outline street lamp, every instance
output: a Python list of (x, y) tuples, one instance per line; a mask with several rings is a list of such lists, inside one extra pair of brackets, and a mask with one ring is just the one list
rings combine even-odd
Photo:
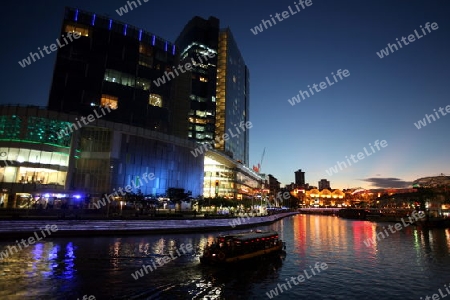
[(262, 217), (262, 210), (263, 212), (262, 205), (262, 195), (260, 195), (260, 207), (259, 212), (260, 210), (260, 214)]
[(212, 171), (208, 172), (210, 173), (210, 199), (212, 196)]

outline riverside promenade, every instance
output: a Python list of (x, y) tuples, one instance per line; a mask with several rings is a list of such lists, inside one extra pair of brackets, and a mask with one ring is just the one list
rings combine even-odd
[(124, 235), (181, 233), (235, 230), (270, 224), (283, 218), (298, 214), (298, 212), (286, 212), (266, 216), (226, 218), (216, 219), (201, 218), (195, 219), (149, 220), (4, 220), (0, 221), (0, 240), (9, 240), (32, 236), (36, 232), (43, 230), (48, 226), (56, 225), (58, 230), (52, 233), (52, 237), (83, 236), (101, 236)]

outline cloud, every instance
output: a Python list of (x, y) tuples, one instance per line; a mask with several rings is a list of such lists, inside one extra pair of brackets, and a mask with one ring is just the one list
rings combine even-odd
[(383, 178), (377, 177), (379, 178), (375, 178), (371, 177), (373, 178), (360, 179), (363, 181), (368, 182), (375, 188), (408, 188), (412, 187), (413, 182), (409, 181), (404, 181), (399, 178)]

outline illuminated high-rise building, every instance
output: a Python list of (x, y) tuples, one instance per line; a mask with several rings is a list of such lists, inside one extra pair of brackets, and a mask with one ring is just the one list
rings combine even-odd
[(229, 28), (221, 29), (219, 20), (213, 16), (206, 20), (199, 17), (194, 17), (187, 24), (177, 39), (175, 43), (180, 50), (180, 61), (193, 63), (190, 100), (189, 125), (188, 137), (199, 143), (206, 143), (240, 163), (248, 166), (249, 158), (249, 113), (249, 71), (244, 61), (234, 38)]
[(48, 105), (50, 110), (68, 113), (89, 114), (95, 109), (108, 107), (111, 111), (102, 118), (111, 121), (144, 128), (181, 137), (186, 138), (188, 125), (187, 121), (189, 88), (183, 88), (190, 82), (189, 73), (173, 74), (173, 67), (178, 66), (179, 52), (173, 43), (143, 29), (97, 14), (67, 7), (65, 11), (60, 34), (64, 36), (70, 33), (78, 33), (81, 37), (58, 49)]

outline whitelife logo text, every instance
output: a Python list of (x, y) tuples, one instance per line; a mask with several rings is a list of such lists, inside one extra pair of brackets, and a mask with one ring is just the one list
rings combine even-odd
[[(398, 47), (402, 48), (402, 42), (401, 44), (402, 41), (404, 46), (408, 45), (416, 40), (416, 36), (418, 40), (419, 39), (426, 35), (428, 35), (427, 34), (424, 28), (420, 25), (421, 30), (424, 35), (420, 35), (415, 29), (414, 32), (416, 34), (412, 34), (408, 35), (408, 38), (403, 36), (400, 40), (397, 37), (396, 39), (398, 46), (394, 43), (392, 44), (388, 43), (386, 48), (382, 49), (378, 52), (375, 53), (381, 58), (379, 59), (381, 59), (390, 54), (389, 51), (390, 50), (392, 54), (394, 51), (398, 51), (399, 49)], [(425, 27), (429, 33), (431, 32), (430, 28), (434, 30), (436, 30), (439, 28), (437, 23), (435, 22), (430, 24), (430, 22), (425, 23)], [(405, 40), (408, 39), (409, 43)]]
[[(394, 233), (401, 230), (402, 228), (410, 226), (412, 224), (420, 219), (425, 217), (426, 216), (424, 212), (419, 212), (413, 211), (409, 217), (409, 223), (405, 222), (405, 221), (402, 217), (401, 220), (402, 224), (398, 223), (394, 224), (394, 226), (390, 225), (388, 225), (388, 227), (391, 233)], [(367, 240), (363, 241), (366, 246), (366, 247), (370, 247), (371, 245), (375, 245), (375, 240), (379, 241), (388, 237), (389, 237), (389, 233), (386, 228), (387, 227), (383, 227), (384, 231), (379, 231), (376, 235), (375, 237), (366, 239)]]
[(427, 295), (424, 297), (426, 298), (420, 297), (420, 300), (439, 300), (448, 296), (449, 294), (450, 296), (450, 291), (448, 286), (446, 285), (448, 284), (444, 284), (445, 290), (446, 290), (448, 294), (443, 293), (441, 288), (438, 289), (439, 293), (439, 294), (436, 293), (431, 296), (431, 297)]
[[(100, 208), (105, 206), (113, 201), (114, 201), (114, 197), (119, 197), (119, 193), (123, 196), (124, 196), (128, 193), (129, 193), (133, 190), (133, 186), (136, 190), (137, 189), (143, 185), (141, 179), (141, 177), (138, 177), (136, 181), (138, 181), (136, 184), (135, 180), (131, 181), (131, 185), (127, 185), (124, 189), (121, 187), (118, 188), (118, 190), (108, 195), (104, 194), (104, 197), (99, 200), (98, 201), (93, 203), (93, 205), (96, 209), (100, 209)], [(156, 178), (154, 173), (144, 173), (142, 177), (146, 184), (150, 181), (152, 181)]]
[(58, 231), (57, 225), (46, 225), (44, 229), (40, 231), (40, 236), (38, 232), (34, 232), (34, 236), (29, 237), (25, 240), (26, 239), (21, 239), (21, 241), (16, 240), (16, 246), (7, 246), (7, 250), (5, 251), (0, 252), (0, 262), (4, 259), (8, 258), (9, 255), (12, 255), (19, 252), (19, 250), (23, 250), (23, 248), (26, 248), (32, 245), (46, 237), (51, 235), (54, 232)]
[[(306, 280), (304, 279), (309, 279), (321, 273), (321, 271), (328, 269), (328, 265), (327, 264), (323, 262), (323, 263), (316, 262), (314, 268), (310, 266), (309, 267), (311, 272), (308, 275), (308, 270), (305, 269), (303, 272), (305, 275), (300, 274), (296, 277), (285, 278), (286, 282), (286, 283), (282, 284), (278, 284), (276, 288), (271, 290), (268, 292), (266, 292), (266, 294), (270, 300), (271, 299), (275, 297), (284, 292), (284, 290), (289, 291), (292, 287), (291, 282), (295, 285), (297, 285)], [(316, 272), (314, 270), (315, 268)], [(288, 284), (289, 288), (287, 286)]]
[[(320, 82), (320, 84), (313, 84), (312, 87), (309, 84), (308, 87), (312, 97), (314, 94), (313, 88), (317, 93), (325, 89), (328, 87), (333, 85), (338, 82), (337, 76), (342, 80), (346, 77), (350, 76), (350, 72), (346, 69), (342, 71), (340, 69), (336, 72), (336, 76), (333, 71), (332, 73), (331, 73), (333, 77), (334, 81), (334, 82), (330, 81), (330, 80), (327, 75), (326, 78), (326, 82)], [(307, 96), (309, 99), (310, 95), (307, 90), (305, 91), (299, 90), (299, 94), (298, 94), (290, 99), (288, 99), (288, 101), (293, 107), (296, 103), (300, 103), (302, 99), (305, 100)], [(317, 88), (319, 87), (320, 89)]]
[[(62, 35), (65, 44), (61, 44), (60, 39), (56, 39), (56, 44), (52, 44), (48, 47), (44, 45), (42, 50), (39, 46), (38, 49), (39, 53), (35, 53), (31, 52), (29, 56), (21, 61), (18, 62), (21, 67), (24, 68), (32, 63), (32, 61), (35, 62), (40, 59), (44, 57), (44, 55), (43, 50), (44, 50), (46, 54), (50, 54), (55, 51), (65, 46), (71, 42), (75, 39), (75, 40), (81, 37), (80, 33), (76, 32), (69, 32), (65, 35), (67, 36)], [(68, 42), (66, 38), (66, 37), (70, 40)], [(50, 52), (47, 50), (50, 48)]]
[[(208, 58), (213, 58), (216, 54), (213, 52), (208, 52), (208, 54), (206, 55), (201, 56), (197, 56), (197, 61), (194, 60), (194, 58), (190, 58), (192, 63), (188, 62), (185, 62), (183, 66), (181, 64), (176, 67), (173, 67), (173, 72), (171, 71), (165, 71), (163, 76), (158, 78), (152, 82), (158, 87), (162, 85), (180, 75), (177, 70), (177, 69), (183, 74), (188, 71), (192, 71), (193, 67), (199, 64), (205, 64), (208, 60)], [(184, 70), (183, 68), (184, 65)], [(167, 82), (166, 80), (167, 77)]]
[(150, 274), (149, 273), (148, 271), (152, 272), (170, 262), (182, 256), (181, 252), (180, 251), (184, 254), (191, 253), (193, 250), (193, 245), (191, 244), (186, 244), (182, 243), (179, 248), (175, 250), (178, 256), (174, 256), (172, 252), (170, 254), (170, 258), (169, 256), (165, 256), (161, 258), (157, 258), (155, 259), (158, 266), (154, 263), (156, 262), (152, 260), (151, 265), (142, 265), (142, 268), (135, 272), (131, 274), (132, 278), (136, 280), (137, 280), (142, 277), (146, 274)]
[[(229, 133), (230, 134), (226, 133), (222, 135), (222, 140), (219, 136), (215, 138), (216, 142), (220, 144), (224, 141), (228, 141), (231, 137), (236, 137), (240, 134), (244, 132), (248, 129), (253, 127), (253, 124), (249, 121), (245, 122), (245, 124), (242, 120), (240, 124), (238, 129), (237, 125), (237, 124), (234, 125), (235, 127), (236, 134), (233, 134), (232, 128), (227, 129)], [(213, 143), (205, 143), (200, 146), (196, 148), (192, 151), (190, 151), (193, 156), (197, 157), (202, 154), (207, 152), (208, 149), (213, 149)], [(239, 130), (240, 127), (242, 129), (240, 130)]]
[[(268, 25), (271, 27), (277, 24), (276, 19), (280, 22), (298, 13), (308, 7), (312, 5), (312, 0), (307, 0), (305, 1), (301, 0), (299, 1), (294, 3), (296, 10), (291, 8), (291, 6), (288, 6), (289, 11), (284, 11), (280, 14), (279, 12), (275, 13), (275, 18), (271, 15), (269, 15), (272, 22), (270, 20), (266, 20), (262, 19), (260, 24), (249, 30), (255, 35), (264, 31), (264, 27), (266, 29), (270, 28), (266, 25)], [(303, 9), (300, 9), (300, 5), (301, 7)]]
[[(367, 156), (365, 155), (370, 156), (376, 152), (371, 143), (369, 143), (370, 149), (371, 147), (372, 152), (368, 152), (365, 146), (364, 149), (363, 147), (364, 152), (358, 152), (356, 156), (353, 154), (349, 155), (354, 164), (364, 159)], [(345, 157), (347, 161), (348, 165), (343, 161), (337, 161), (337, 164), (333, 167), (329, 168), (326, 172), (330, 177), (334, 174), (332, 173), (339, 173), (338, 166), (342, 172), (344, 166), (344, 168), (345, 168), (352, 165), (350, 160), (347, 155)], [(384, 148), (388, 146), (388, 144), (386, 140), (381, 140), (383, 141), (376, 140), (374, 143), (374, 148), (375, 146), (379, 152), (381, 150), (380, 145), (383, 149)]]
[[(425, 114), (425, 117), (417, 122), (418, 123), (414, 123), (417, 129), (421, 129), (423, 127), (427, 126), (427, 122), (426, 122), (427, 120), (429, 125), (433, 120), (433, 122), (437, 120), (435, 118), (440, 119), (440, 117), (436, 109), (433, 109), (434, 112), (436, 116), (436, 118), (435, 117), (433, 114), (427, 115), (429, 114)], [(438, 110), (441, 114), (442, 116), (446, 116), (448, 112), (449, 114), (450, 112), (450, 105), (447, 105), (445, 108), (446, 113), (445, 111), (444, 113), (444, 108), (440, 107)]]
[[(101, 107), (102, 115), (99, 115), (96, 110), (93, 111), (95, 115), (91, 114), (90, 114), (86, 117), (82, 116), (79, 121), (78, 118), (75, 118), (76, 123), (72, 123), (67, 126), (58, 132), (56, 133), (58, 137), (58, 138), (62, 138), (64, 135), (67, 136), (69, 135), (69, 130), (71, 134), (72, 133), (76, 130), (80, 129), (83, 125), (79, 122), (82, 121), (84, 125), (88, 125), (90, 123), (94, 122), (95, 120), (100, 118), (107, 114), (106, 113)], [(109, 106), (105, 106), (106, 110), (107, 109), (108, 113), (112, 111), (111, 110)], [(88, 122), (85, 121), (87, 120)]]
[[(139, 6), (136, 4), (136, 2), (137, 1), (139, 5), (140, 6), (142, 5), (141, 1), (144, 1), (142, 2), (146, 3), (150, 0), (137, 0), (136, 1), (132, 1), (127, 1), (127, 5), (123, 5), (125, 6), (118, 8), (120, 9), (116, 9), (117, 14), (120, 16), (121, 16), (124, 14), (128, 13), (128, 8), (129, 6), (130, 10), (131, 12), (133, 9), (133, 4), (135, 9), (136, 8)], [(127, 6), (128, 4), (128, 7)]]

